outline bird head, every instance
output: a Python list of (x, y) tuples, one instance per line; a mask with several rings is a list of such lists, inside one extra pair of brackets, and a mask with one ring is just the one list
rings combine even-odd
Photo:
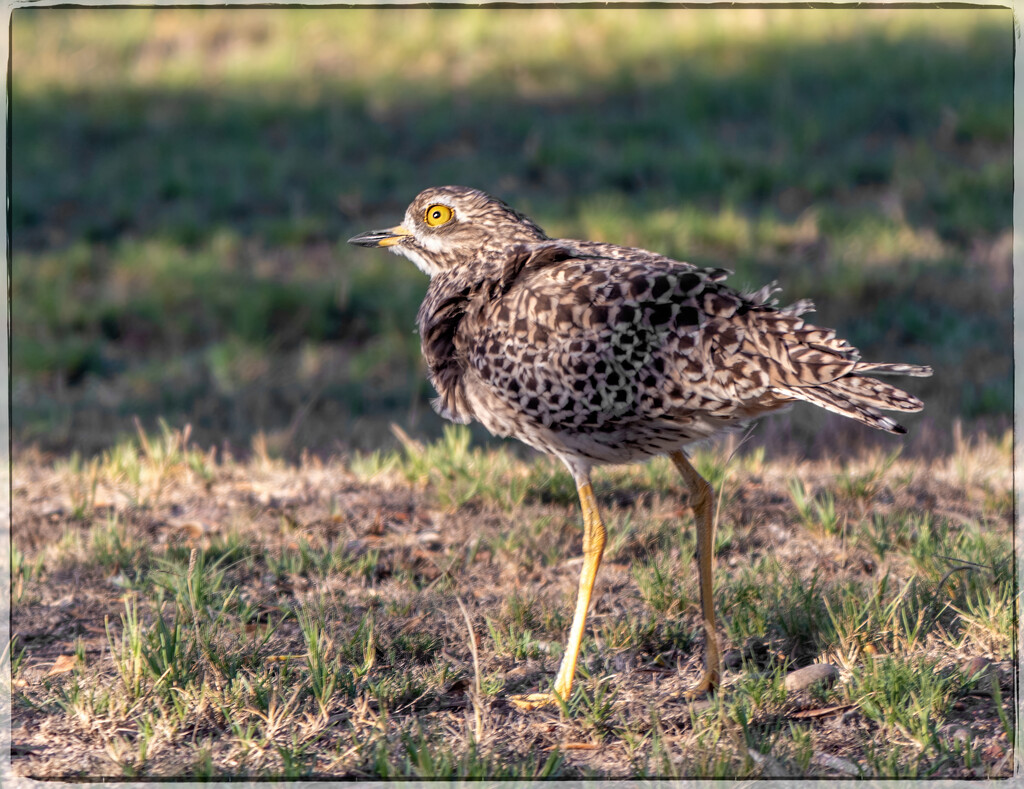
[(430, 277), (457, 266), (469, 265), (491, 254), (498, 254), (514, 245), (537, 243), (548, 239), (543, 231), (530, 220), (501, 201), (479, 190), (458, 186), (431, 187), (421, 192), (408, 207), (402, 224), (390, 228), (365, 232), (348, 239), (348, 243), (366, 247), (383, 247), (408, 258)]

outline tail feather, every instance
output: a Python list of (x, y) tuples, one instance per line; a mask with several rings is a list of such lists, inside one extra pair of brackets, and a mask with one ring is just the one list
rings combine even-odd
[(874, 374), (895, 375), (904, 375), (916, 377), (928, 377), (932, 375), (932, 368), (927, 366), (914, 365), (895, 363), (876, 363), (860, 362), (855, 365), (853, 372), (859, 373), (870, 372)]
[[(774, 386), (776, 391), (786, 396), (812, 403), (832, 412), (851, 418), (873, 427), (895, 433), (905, 433), (906, 429), (889, 417), (882, 414), (882, 410), (910, 413), (923, 409), (922, 401), (895, 386), (868, 376), (851, 373), (825, 383), (805, 386)], [(927, 367), (903, 364), (871, 363), (857, 363), (854, 367), (854, 373), (868, 372), (886, 374), (899, 374), (923, 377), (931, 374), (931, 369)]]
[(896, 387), (870, 376), (875, 374), (926, 377), (932, 374), (931, 367), (899, 363), (861, 362), (858, 350), (831, 330), (806, 323), (801, 316), (813, 310), (813, 304), (805, 300), (780, 309), (772, 295), (777, 291), (773, 284), (747, 296), (752, 302), (751, 308), (732, 319), (743, 332), (739, 352), (751, 358), (769, 385), (771, 392), (785, 399), (802, 400), (876, 428), (894, 433), (905, 433), (906, 429), (881, 411), (916, 412), (924, 407), (919, 399)]
[(854, 375), (848, 375), (833, 381), (828, 387), (841, 392), (855, 402), (890, 411), (911, 412), (920, 411), (923, 407), (922, 401), (906, 392), (890, 384), (873, 378)]
[(874, 406), (853, 400), (846, 394), (830, 385), (813, 387), (775, 387), (775, 391), (785, 396), (811, 403), (834, 413), (854, 419), (869, 426), (889, 432), (899, 434), (906, 433), (906, 429), (891, 418), (883, 414)]

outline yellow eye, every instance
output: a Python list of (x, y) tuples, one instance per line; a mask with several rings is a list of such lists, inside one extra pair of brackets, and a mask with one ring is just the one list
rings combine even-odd
[(426, 209), (424, 220), (428, 226), (435, 227), (445, 224), (452, 219), (453, 215), (451, 208), (442, 204), (435, 204)]

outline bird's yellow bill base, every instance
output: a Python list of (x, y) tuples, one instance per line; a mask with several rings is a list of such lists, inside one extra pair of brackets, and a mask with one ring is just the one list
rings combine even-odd
[(389, 231), (392, 235), (382, 239), (378, 242), (378, 246), (387, 247), (395, 244), (402, 240), (403, 237), (411, 235), (411, 232), (401, 225), (399, 225), (389, 229)]

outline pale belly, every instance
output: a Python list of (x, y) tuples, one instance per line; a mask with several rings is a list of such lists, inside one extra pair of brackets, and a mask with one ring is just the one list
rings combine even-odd
[(484, 382), (466, 382), (466, 395), (477, 420), (494, 435), (515, 438), (540, 451), (562, 457), (581, 458), (596, 464), (615, 464), (641, 461), (678, 450), (690, 443), (702, 440), (722, 431), (737, 427), (750, 419), (783, 406), (785, 403), (757, 404), (725, 417), (682, 411), (652, 419), (636, 416), (622, 417), (591, 428), (580, 426), (560, 429), (558, 425), (545, 426), (538, 420), (530, 418), (492, 393)]

